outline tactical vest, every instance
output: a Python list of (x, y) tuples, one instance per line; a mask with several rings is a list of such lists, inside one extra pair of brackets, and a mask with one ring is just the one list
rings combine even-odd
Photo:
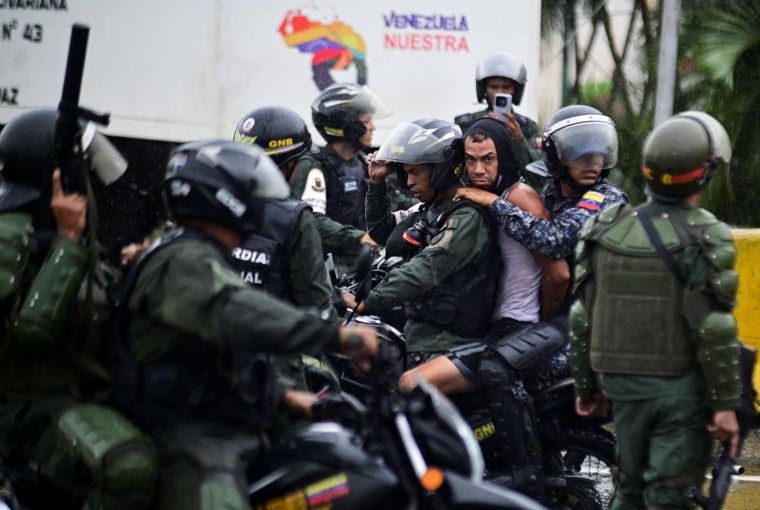
[(265, 203), (265, 220), (258, 231), (247, 236), (241, 246), (233, 250), (234, 268), (239, 270), (244, 281), (254, 286), (261, 288), (269, 293), (294, 303), (294, 299), (289, 286), (290, 268), (289, 263), (290, 255), (287, 248), (288, 240), (292, 237), (299, 215), (308, 205), (300, 199), (289, 198)]
[(364, 212), (365, 202), (365, 197), (368, 187), (368, 176), (366, 164), (358, 157), (346, 162), (339, 154), (323, 149), (318, 153), (312, 152), (308, 154), (315, 158), (320, 164), (325, 176), (326, 184), (326, 215), (339, 223), (352, 226), (362, 230), (366, 230), (366, 224)]
[[(418, 299), (406, 302), (404, 306), (407, 318), (427, 323), (466, 338), (482, 337), (487, 333), (497, 291), (501, 260), (497, 244), (492, 242), (483, 260), (476, 262), (449, 276), (440, 284)], [(493, 222), (483, 209), (465, 200), (450, 203), (445, 209), (437, 209), (434, 204), (424, 206), (398, 224), (387, 241), (386, 252), (387, 256), (405, 255), (407, 260), (421, 251), (443, 228), (448, 217), (458, 208), (465, 205), (476, 208), (493, 229)], [(403, 233), (411, 227), (423, 234), (424, 240), (423, 246), (415, 248), (407, 248), (411, 246), (403, 240)]]
[(129, 272), (125, 278), (120, 297), (109, 318), (103, 354), (111, 369), (114, 383), (114, 399), (118, 406), (141, 426), (151, 429), (192, 419), (207, 419), (211, 421), (246, 423), (254, 427), (266, 427), (277, 406), (275, 389), (276, 376), (269, 355), (240, 349), (226, 349), (190, 335), (179, 345), (173, 347), (159, 359), (141, 365), (134, 359), (129, 344), (128, 303), (141, 270), (158, 252), (175, 243), (188, 239), (201, 239), (205, 242), (215, 242), (199, 231), (177, 229), (166, 234)]
[[(697, 363), (692, 330), (685, 317), (685, 288), (660, 257), (637, 216), (644, 213), (626, 205), (612, 207), (599, 215), (584, 238), (594, 243), (593, 260), (596, 295), (591, 327), (590, 359), (592, 368), (599, 372), (661, 376), (681, 376), (695, 370)], [(686, 220), (691, 211), (675, 208), (664, 214), (653, 218), (653, 223), (667, 249), (681, 266), (686, 246), (698, 244), (706, 227)]]

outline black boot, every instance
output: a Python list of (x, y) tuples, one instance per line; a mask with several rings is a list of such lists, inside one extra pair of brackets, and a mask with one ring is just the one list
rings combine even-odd
[(513, 488), (535, 499), (544, 499), (544, 487), (542, 482), (543, 466), (540, 445), (537, 434), (535, 417), (531, 398), (513, 369), (505, 365), (501, 360), (492, 358), (483, 358), (479, 367), (478, 376), (492, 416), (495, 428), (495, 435), (501, 452), (499, 466), (491, 466), (506, 475), (509, 480), (508, 484)]

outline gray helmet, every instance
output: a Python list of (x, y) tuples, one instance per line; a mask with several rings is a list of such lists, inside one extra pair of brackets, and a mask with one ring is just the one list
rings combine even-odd
[(433, 166), (431, 178), (431, 185), (436, 193), (440, 193), (457, 181), (462, 175), (464, 170), (463, 153), (463, 141), (460, 128), (455, 124), (444, 120), (429, 118), (425, 118), (399, 124), (393, 129), (379, 149), (377, 155), (378, 160), (395, 163), (399, 178), (398, 182), (401, 187), (406, 187), (406, 176), (403, 170), (402, 164), (429, 164)]
[(514, 105), (519, 105), (522, 97), (527, 79), (527, 72), (525, 64), (518, 57), (511, 53), (505, 51), (491, 54), (483, 58), (477, 65), (475, 79), (477, 100), (482, 103), (486, 98), (486, 79), (493, 77), (502, 77), (507, 78), (515, 82), (516, 86), (516, 90), (512, 100)]
[(255, 109), (240, 120), (234, 133), (233, 140), (240, 143), (255, 144), (263, 148), (266, 153), (280, 167), (304, 154), (311, 146), (311, 136), (304, 120), (294, 111), (284, 107), (274, 106), (268, 106)]
[(732, 149), (730, 139), (724, 127), (714, 117), (699, 111), (686, 111), (668, 119), (653, 130), (644, 142), (642, 171), (647, 184), (647, 193), (652, 197), (667, 201), (679, 200), (698, 192), (707, 187), (716, 167), (720, 163), (727, 164), (731, 161)]
[[(39, 109), (25, 112), (11, 120), (0, 133), (0, 211), (12, 210), (35, 201), (40, 198), (43, 189), (47, 189), (54, 162), (54, 141), (58, 112), (54, 109)], [(90, 160), (90, 167), (100, 181), (106, 185), (113, 183), (126, 171), (127, 163), (106, 137), (97, 131), (94, 122), (80, 122), (80, 130), (81, 144), (86, 158)]]
[(182, 145), (173, 151), (167, 166), (167, 174), (164, 182), (167, 204), (171, 218), (176, 220), (191, 219), (205, 219), (241, 232), (257, 229), (262, 220), (265, 200), (273, 198), (285, 198), (289, 196), (290, 190), (279, 169), (260, 147), (253, 145), (246, 145), (225, 140), (207, 140)]

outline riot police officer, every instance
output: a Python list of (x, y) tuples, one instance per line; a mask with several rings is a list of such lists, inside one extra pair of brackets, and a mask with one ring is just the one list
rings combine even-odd
[[(451, 122), (435, 119), (421, 119), (397, 125), (377, 152), (370, 155), (370, 185), (367, 195), (367, 220), (372, 237), (386, 244), (386, 256), (402, 256), (407, 262), (389, 273), (358, 307), (358, 311), (382, 310), (397, 302), (404, 302), (407, 319), (405, 330), (409, 365), (413, 366), (471, 338), (483, 336), (488, 328), (498, 280), (498, 255), (487, 213), (465, 200), (456, 202), (452, 200), (464, 172), (463, 143), (459, 128)], [(406, 215), (395, 215), (385, 179), (393, 171), (397, 171), (399, 183), (403, 183), (423, 205)]]
[(612, 508), (694, 508), (686, 493), (689, 486), (701, 488), (712, 448), (711, 436), (727, 443), (731, 458), (736, 457), (739, 434), (736, 413), (740, 403), (737, 329), (733, 314), (738, 276), (734, 269), (735, 249), (729, 227), (698, 206), (714, 172), (731, 160), (731, 144), (724, 128), (715, 118), (698, 111), (686, 111), (667, 120), (653, 130), (644, 143), (642, 168), (649, 200), (636, 208), (620, 203), (592, 218), (584, 228), (576, 252), (578, 260), (575, 275), (576, 296), (570, 314), (573, 373), (576, 381), (576, 409), (580, 415), (604, 414), (610, 398), (618, 442), (619, 481)]
[[(494, 95), (498, 93), (511, 94), (513, 105), (519, 105), (524, 94), (527, 81), (527, 71), (524, 62), (511, 52), (502, 51), (489, 54), (478, 62), (475, 75), (475, 83), (477, 102), (487, 102), (487, 109), (469, 114), (463, 114), (456, 117), (455, 121), (463, 130), (467, 130), (474, 121), (486, 116), (498, 119), (494, 113)], [(541, 158), (537, 142), (541, 139), (539, 127), (535, 121), (526, 116), (520, 114), (512, 110), (503, 112), (509, 120), (505, 124), (509, 132), (511, 143), (519, 164), (513, 171), (520, 172), (526, 165)]]
[[(564, 258), (572, 265), (572, 256), (581, 228), (587, 219), (615, 203), (629, 201), (624, 192), (606, 178), (610, 170), (617, 162), (618, 140), (614, 122), (595, 108), (583, 105), (570, 105), (562, 108), (553, 114), (546, 123), (542, 139), (543, 160), (530, 163), (528, 168), (552, 179), (542, 191), (541, 197), (551, 218), (538, 217), (487, 191), (473, 188), (463, 188), (457, 191), (456, 197), (467, 198), (485, 207), (489, 207), (503, 231), (532, 251), (554, 260)], [(566, 315), (569, 304), (569, 294), (559, 313)]]
[(364, 368), (377, 349), (376, 331), (365, 327), (345, 327), (298, 309), (245, 283), (230, 264), (230, 252), (241, 244), (242, 235), (261, 227), (265, 200), (286, 198), (291, 193), (279, 169), (258, 146), (211, 139), (177, 147), (168, 164), (165, 191), (169, 214), (177, 226), (154, 245), (127, 276), (115, 321), (118, 334), (112, 344), (112, 369), (121, 393), (117, 395), (120, 406), (153, 436), (158, 446), (162, 476), (157, 495), (159, 508), (207, 509), (224, 508), (250, 509), (243, 488), (247, 464), (254, 462), (268, 441), (271, 419), (280, 406), (308, 416), (314, 396), (294, 390), (276, 377), (268, 354), (316, 353), (326, 348), (341, 350)]
[(86, 501), (88, 508), (118, 509), (143, 508), (150, 502), (157, 473), (155, 454), (149, 439), (120, 414), (106, 405), (111, 385), (104, 367), (98, 361), (100, 323), (108, 307), (104, 273), (100, 270), (94, 195), (87, 180), (91, 174), (106, 185), (114, 181), (126, 170), (126, 164), (104, 136), (98, 133), (92, 123), (80, 123), (74, 138), (78, 147), (66, 155), (73, 164), (65, 167), (72, 182), (81, 177), (86, 190), (81, 192), (64, 189), (62, 169), (52, 169), (51, 154), (66, 149), (54, 144), (58, 113), (52, 109), (27, 111), (10, 121), (0, 134), (0, 275), (0, 299), (3, 315), (0, 350), (0, 456), (20, 506), (40, 508), (82, 508)]

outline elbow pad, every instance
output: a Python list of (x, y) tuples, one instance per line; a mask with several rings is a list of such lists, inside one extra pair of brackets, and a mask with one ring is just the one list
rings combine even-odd
[(18, 291), (28, 261), (33, 230), (30, 214), (10, 213), (4, 215), (0, 224), (0, 298), (6, 298)]
[(714, 409), (736, 408), (739, 403), (740, 391), (739, 368), (739, 345), (736, 339), (737, 335), (737, 329), (735, 319), (731, 313), (723, 312), (712, 312), (698, 325), (697, 332), (699, 341), (698, 358), (705, 378), (710, 406)]
[(571, 368), (575, 379), (576, 394), (582, 398), (589, 398), (596, 390), (596, 384), (590, 360), (590, 326), (588, 314), (584, 304), (581, 300), (575, 300), (571, 307), (569, 312)]
[(738, 287), (738, 273), (734, 270), (736, 257), (736, 251), (730, 229), (725, 223), (720, 222), (706, 228), (702, 235), (702, 243), (705, 254), (710, 264), (709, 284), (717, 299), (722, 305), (728, 308), (733, 308), (736, 303), (736, 294)]
[(76, 308), (76, 300), (87, 270), (87, 253), (80, 245), (66, 238), (59, 237), (53, 244), (47, 258), (35, 277), (28, 291), (24, 302), (12, 327), (13, 336), (21, 347), (28, 350), (49, 349), (57, 350), (65, 346), (55, 344), (62, 335), (69, 334)]
[(151, 505), (158, 477), (158, 464), (156, 451), (150, 439), (119, 413), (109, 408), (91, 404), (73, 405), (67, 409), (57, 418), (56, 425), (64, 439), (78, 456), (91, 474), (93, 482), (91, 497), (99, 508), (122, 509), (146, 508)]

